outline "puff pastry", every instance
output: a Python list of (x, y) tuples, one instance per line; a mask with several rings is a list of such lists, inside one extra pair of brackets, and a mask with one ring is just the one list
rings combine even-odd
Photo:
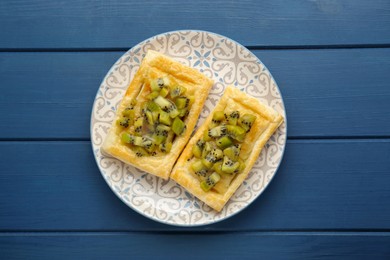
[[(186, 66), (174, 60), (155, 51), (149, 50), (143, 60), (138, 70), (130, 84), (122, 100), (117, 109), (116, 117), (112, 125), (102, 146), (102, 151), (106, 154), (110, 155), (126, 163), (134, 166), (139, 169), (160, 177), (164, 179), (168, 179), (173, 166), (189, 139), (195, 126), (204, 103), (213, 84), (213, 81), (195, 69)], [(145, 89), (145, 85), (148, 80), (152, 78), (159, 78), (166, 77), (186, 88), (186, 93), (194, 97), (194, 101), (184, 120), (186, 129), (182, 135), (176, 137), (169, 153), (150, 156), (138, 157), (134, 151), (127, 145), (121, 142), (120, 133), (124, 130), (115, 123), (131, 100), (137, 100), (137, 104), (134, 109), (139, 112), (141, 108), (137, 108), (138, 104), (145, 100), (148, 93)]]
[(171, 178), (205, 203), (217, 211), (221, 211), (224, 206), (245, 179), (260, 154), (263, 147), (276, 130), (282, 123), (284, 119), (280, 114), (273, 109), (261, 103), (256, 99), (247, 95), (236, 88), (229, 86), (213, 111), (230, 111), (237, 110), (242, 114), (247, 113), (254, 114), (257, 118), (250, 130), (246, 135), (241, 147), (240, 157), (245, 161), (245, 168), (231, 178), (224, 179), (221, 176), (221, 181), (212, 189), (208, 191), (204, 191), (200, 186), (200, 179), (191, 170), (191, 165), (195, 159), (192, 154), (192, 149), (198, 140), (202, 138), (204, 132), (208, 127), (212, 120), (213, 112), (209, 116), (191, 139), (182, 153), (171, 173)]

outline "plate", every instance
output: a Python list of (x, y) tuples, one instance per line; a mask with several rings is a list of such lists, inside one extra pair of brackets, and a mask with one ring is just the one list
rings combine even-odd
[(116, 113), (116, 109), (139, 66), (147, 50), (152, 49), (171, 57), (186, 65), (197, 69), (209, 77), (213, 78), (215, 82), (198, 121), (196, 128), (200, 126), (221, 97), (227, 85), (232, 85), (272, 107), (286, 117), (282, 96), (276, 83), (268, 70), (253, 53), (238, 43), (226, 37), (211, 32), (187, 30), (168, 32), (152, 37), (138, 44), (125, 53), (112, 67), (103, 80), (96, 95), (91, 116), (91, 138), (94, 156), (103, 177), (114, 193), (128, 206), (143, 215), (158, 222), (179, 226), (198, 226), (218, 222), (236, 214), (249, 205), (263, 192), (275, 174), (282, 159), (286, 142), (286, 123), (283, 123), (267, 143), (247, 178), (220, 213), (216, 212), (188, 192), (172, 180), (167, 181), (137, 169), (118, 160), (101, 154), (100, 147), (110, 127)]

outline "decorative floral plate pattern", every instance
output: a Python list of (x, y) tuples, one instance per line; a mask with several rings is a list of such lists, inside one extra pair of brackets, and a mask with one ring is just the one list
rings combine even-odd
[(233, 85), (277, 110), (286, 118), (282, 97), (277, 85), (270, 73), (257, 57), (244, 47), (232, 40), (220, 35), (203, 31), (175, 31), (158, 35), (144, 41), (130, 49), (115, 63), (101, 83), (94, 102), (91, 119), (91, 138), (94, 156), (103, 177), (116, 195), (127, 205), (144, 216), (163, 223), (180, 226), (196, 226), (214, 223), (227, 218), (239, 212), (256, 199), (263, 191), (274, 176), (283, 156), (286, 139), (286, 122), (282, 125), (266, 144), (248, 177), (232, 197), (221, 212), (216, 212), (188, 192), (172, 180), (166, 181), (150, 174), (139, 170), (116, 159), (102, 155), (100, 148), (114, 118), (116, 109), (139, 66), (147, 50), (152, 49), (165, 54), (186, 65), (197, 69), (209, 77), (214, 79), (215, 83), (206, 102), (195, 129), (200, 126), (221, 97), (227, 85)]

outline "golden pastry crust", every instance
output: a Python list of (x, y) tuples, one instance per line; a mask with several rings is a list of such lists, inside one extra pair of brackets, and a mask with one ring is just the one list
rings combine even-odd
[(220, 211), (238, 188), (246, 178), (257, 159), (262, 149), (268, 140), (282, 123), (284, 119), (280, 114), (273, 109), (261, 103), (256, 99), (247, 95), (236, 88), (229, 86), (213, 111), (229, 111), (238, 110), (242, 114), (248, 113), (258, 116), (250, 131), (246, 136), (242, 146), (240, 156), (245, 160), (246, 166), (244, 170), (237, 174), (235, 176), (223, 194), (219, 193), (214, 189), (207, 192), (203, 191), (200, 186), (200, 180), (195, 174), (191, 172), (190, 167), (194, 159), (192, 156), (192, 148), (198, 140), (202, 138), (204, 132), (208, 127), (212, 120), (213, 112), (211, 112), (209, 116), (191, 139), (182, 153), (173, 170), (170, 177), (190, 192), (215, 210)]
[[(209, 92), (213, 84), (213, 81), (195, 69), (185, 66), (174, 60), (155, 51), (149, 50), (143, 60), (139, 69), (135, 75), (128, 88), (123, 99), (118, 107), (116, 117), (112, 125), (102, 146), (103, 152), (137, 168), (165, 179), (168, 179), (173, 166), (184, 147), (188, 141), (191, 135)], [(137, 157), (133, 150), (128, 146), (122, 143), (119, 135), (122, 130), (115, 122), (121, 115), (123, 111), (133, 98), (139, 103), (146, 100), (146, 93), (142, 91), (144, 84), (150, 78), (165, 77), (169, 78), (174, 81), (187, 88), (186, 94), (194, 96), (195, 99), (184, 122), (186, 126), (185, 132), (180, 136), (176, 137), (170, 152), (166, 154), (161, 154), (157, 156), (151, 156)], [(135, 109), (136, 113), (141, 110), (136, 105)]]

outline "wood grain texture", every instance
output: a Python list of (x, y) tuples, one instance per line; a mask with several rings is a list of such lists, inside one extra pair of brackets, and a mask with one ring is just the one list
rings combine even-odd
[[(289, 137), (306, 137), (359, 136), (390, 135), (390, 89), (387, 84), (390, 80), (390, 49), (342, 49), (340, 50), (294, 50), (253, 51), (257, 56), (266, 64), (279, 85), (284, 98), (287, 111)], [(88, 139), (90, 119), (93, 101), (101, 81), (111, 66), (123, 54), (119, 52), (83, 52), (67, 53), (56, 52), (52, 53), (0, 53), (0, 60), (0, 112), (2, 116), (0, 123), (0, 138), (39, 138), (76, 138)]]
[(79, 1), (75, 0), (63, 2), (58, 0), (18, 1), (7, 0), (0, 3), (0, 48), (122, 48), (126, 48), (154, 35), (168, 31), (180, 29), (199, 29), (212, 31), (232, 38), (248, 46), (292, 46), (317, 45), (390, 44), (390, 2), (385, 0), (365, 1), (331, 1), (317, 0), (313, 1), (301, 0), (288, 3), (282, 0), (267, 2), (251, 0), (237, 1), (199, 1), (187, 3), (179, 3), (173, 0), (155, 1)]
[[(390, 230), (390, 188), (388, 184), (390, 180), (390, 140), (346, 140), (322, 141), (296, 140), (287, 142), (285, 157), (278, 172), (270, 185), (256, 201), (241, 213), (225, 221), (216, 224), (195, 229), (205, 231), (221, 230), (225, 231), (254, 230), (333, 230), (341, 229)], [(116, 197), (102, 178), (93, 158), (89, 142), (0, 142), (0, 168), (3, 172), (0, 176), (0, 231), (96, 230), (117, 231), (162, 231), (171, 230), (190, 231), (194, 229), (177, 228), (157, 223), (142, 216), (129, 208)]]
[(153, 259), (157, 258), (194, 259), (221, 259), (337, 259), (387, 259), (390, 254), (390, 233), (287, 233), (263, 232), (261, 233), (200, 233), (185, 234), (169, 233), (165, 234), (145, 233), (58, 233), (50, 234), (45, 233), (37, 234), (0, 234), (0, 254), (7, 259), (117, 259), (126, 256), (132, 259)]

